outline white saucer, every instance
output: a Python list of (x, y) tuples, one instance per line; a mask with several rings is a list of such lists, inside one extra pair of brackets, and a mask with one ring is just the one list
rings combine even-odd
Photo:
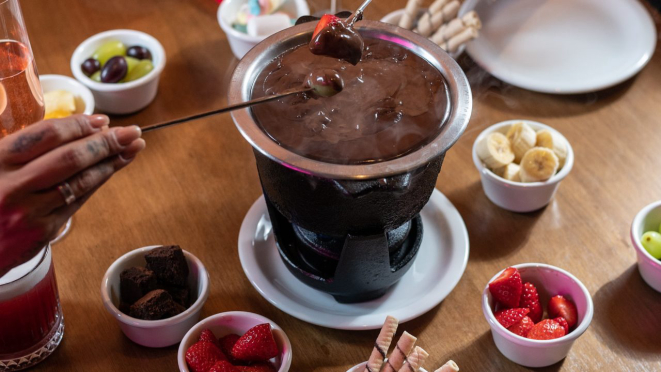
[(563, 94), (583, 93), (603, 89), (627, 80), (641, 70), (649, 61), (654, 52), (657, 38), (655, 25), (647, 10), (636, 0), (468, 0), (467, 6), (474, 6), (483, 24), (479, 37), (468, 45), (467, 51), (472, 58), (487, 71), (499, 79), (516, 86), (539, 92)]
[(311, 288), (301, 282), (290, 273), (280, 258), (272, 232), (263, 195), (254, 203), (242, 223), (238, 242), (239, 256), (244, 272), (257, 291), (273, 305), (292, 316), (310, 323), (331, 328), (353, 330), (379, 329), (388, 314), (404, 322), (420, 316), (442, 301), (454, 288), (463, 274), (467, 263), (469, 252), (468, 234), (463, 219), (449, 200), (435, 189), (430, 200), (421, 212), (423, 224), (423, 241), (413, 265), (398, 283), (379, 299), (357, 304), (340, 304), (330, 295)]

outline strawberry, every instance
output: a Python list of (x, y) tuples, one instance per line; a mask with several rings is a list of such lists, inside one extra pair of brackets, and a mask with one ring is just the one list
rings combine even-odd
[(236, 369), (240, 372), (276, 372), (276, 371), (273, 367), (273, 366), (267, 363), (258, 363), (248, 366), (237, 366)]
[(495, 300), (498, 301), (510, 309), (518, 306), (523, 288), (520, 274), (516, 268), (510, 267), (502, 272), (498, 277), (489, 284), (489, 290)]
[(527, 337), (531, 339), (542, 340), (546, 340), (555, 339), (561, 337), (565, 335), (565, 330), (562, 325), (554, 320), (550, 319), (545, 319), (540, 322), (534, 325), (532, 329), (528, 333)]
[(513, 325), (521, 321), (530, 311), (529, 309), (525, 308), (517, 308), (513, 309), (499, 310), (494, 314), (496, 319), (503, 327), (508, 328)]
[(271, 331), (271, 327), (269, 323), (265, 323), (256, 326), (248, 330), (244, 335), (240, 337), (232, 348), (231, 355), (238, 360), (247, 361), (266, 361), (278, 355), (279, 351)]
[(525, 316), (522, 320), (507, 328), (509, 331), (522, 337), (527, 337), (529, 331), (533, 328), (534, 324), (533, 320), (529, 316)]
[(210, 342), (206, 341), (198, 341), (198, 342), (189, 347), (186, 353), (185, 358), (188, 365), (192, 372), (208, 372), (211, 367), (219, 361), (225, 360), (227, 359), (220, 349)]
[(225, 360), (224, 360), (216, 362), (211, 368), (208, 372), (242, 372), (239, 370), (229, 362)]
[(567, 321), (562, 317), (558, 317), (554, 319), (552, 320), (554, 320), (560, 324), (565, 330), (565, 334), (568, 334), (569, 332), (569, 327)]
[(227, 356), (229, 361), (233, 364), (238, 364), (236, 359), (232, 357), (231, 351), (233, 347), (240, 338), (240, 336), (236, 334), (229, 334), (219, 339), (219, 342), (221, 351)]
[(322, 17), (319, 21), (313, 33), (312, 39), (313, 38), (314, 39), (321, 30), (328, 25), (331, 24), (339, 22), (340, 20), (341, 19), (336, 16), (331, 14), (326, 14), (322, 16)]
[(542, 320), (543, 311), (539, 300), (539, 296), (536, 287), (532, 283), (526, 282), (523, 286), (522, 294), (518, 306), (521, 308), (526, 308), (530, 309), (530, 313), (528, 315), (534, 323), (536, 323)]
[(220, 344), (219, 344), (218, 340), (212, 332), (212, 331), (208, 329), (204, 329), (201, 333), (198, 339), (198, 341), (205, 341), (213, 343), (216, 346), (220, 348)]
[(563, 317), (567, 322), (569, 329), (571, 329), (576, 325), (578, 317), (576, 307), (573, 302), (565, 298), (561, 295), (558, 295), (551, 298), (548, 305), (548, 312), (549, 318)]

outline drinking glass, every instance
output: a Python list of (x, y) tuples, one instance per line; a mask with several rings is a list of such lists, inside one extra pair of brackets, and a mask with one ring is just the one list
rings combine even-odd
[[(0, 0), (0, 52), (0, 139), (27, 126), (43, 119), (45, 110), (42, 90), (38, 76), (37, 69), (18, 0)], [(59, 241), (66, 233), (71, 224), (71, 218), (63, 228), (53, 242)]]
[(0, 371), (17, 371), (37, 364), (51, 354), (61, 342), (64, 330), (63, 314), (61, 309), (55, 276), (50, 245), (43, 249), (31, 260), (13, 269), (0, 278)]

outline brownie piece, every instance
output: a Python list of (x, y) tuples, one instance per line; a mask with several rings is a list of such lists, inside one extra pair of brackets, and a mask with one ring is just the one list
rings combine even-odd
[(180, 247), (176, 246), (165, 246), (153, 249), (145, 257), (147, 264), (147, 268), (153, 271), (156, 275), (159, 284), (181, 287), (186, 287), (189, 272), (187, 263), (184, 254)]
[(149, 292), (157, 288), (157, 277), (153, 271), (142, 267), (132, 267), (122, 271), (120, 274), (120, 301), (131, 305)]
[(184, 308), (188, 308), (189, 304), (189, 291), (188, 287), (161, 286), (161, 288), (167, 291), (172, 297), (175, 302), (183, 306)]
[(185, 310), (181, 305), (177, 304), (165, 290), (157, 289), (146, 294), (131, 306), (129, 315), (136, 318), (147, 320), (156, 320), (168, 318), (178, 314)]

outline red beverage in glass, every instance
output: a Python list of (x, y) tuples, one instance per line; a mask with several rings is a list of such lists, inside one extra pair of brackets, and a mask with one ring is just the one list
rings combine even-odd
[(21, 42), (2, 40), (0, 44), (0, 66), (0, 138), (14, 132), (43, 119), (45, 108), (40, 84), (37, 73), (36, 66), (29, 48)]
[(36, 364), (50, 354), (59, 344), (61, 340), (64, 326), (62, 316), (50, 247), (46, 247), (35, 257), (26, 263), (13, 269), (0, 279), (0, 370), (17, 370)]

